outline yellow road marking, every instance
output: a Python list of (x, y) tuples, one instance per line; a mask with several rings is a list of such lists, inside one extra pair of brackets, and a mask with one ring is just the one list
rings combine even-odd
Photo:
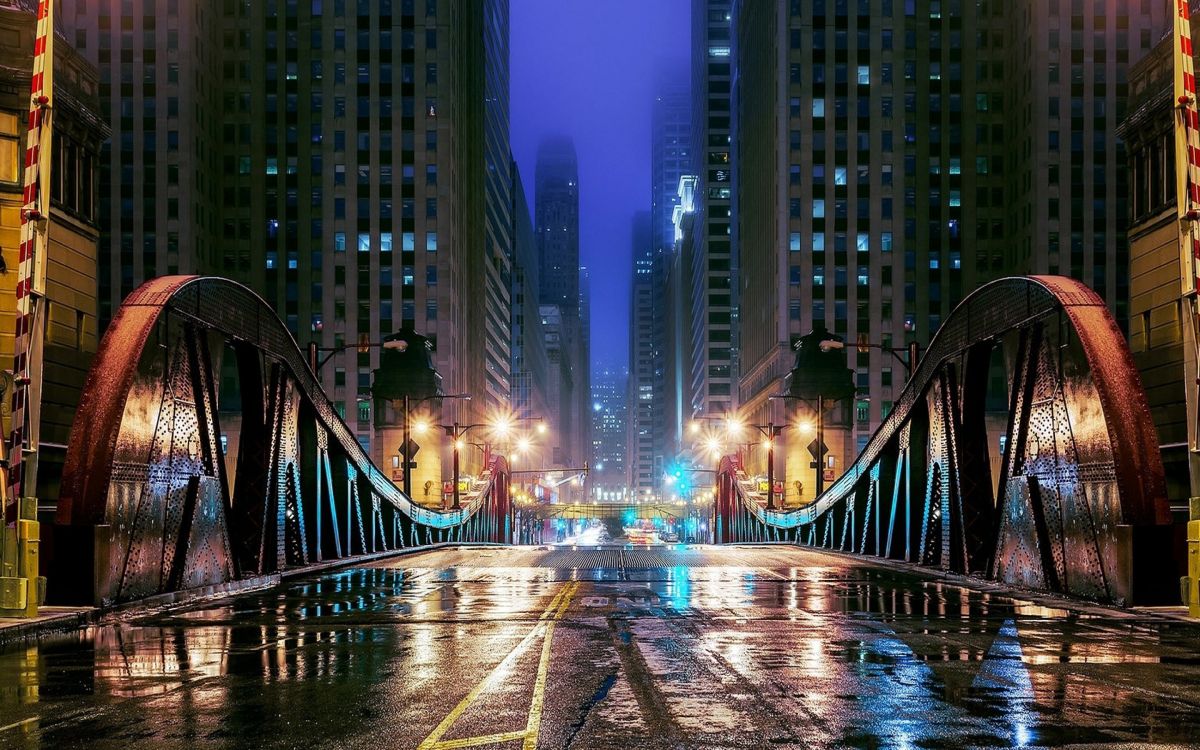
[(551, 652), (552, 637), (556, 619), (560, 618), (570, 603), (570, 599), (574, 592), (579, 587), (579, 583), (575, 581), (570, 590), (570, 594), (563, 598), (552, 620), (548, 623), (533, 693), (523, 744), (523, 750), (535, 750), (540, 730), (545, 689)]
[(3, 732), (30, 724), (38, 722), (40, 717), (32, 717), (0, 727), (0, 732)]
[(447, 750), (454, 748), (465, 748), (490, 744), (496, 744), (526, 738), (526, 730), (518, 730), (513, 732), (443, 741), (436, 744), (436, 748)]
[[(505, 742), (520, 739), (524, 739), (523, 750), (535, 748), (539, 731), (554, 624), (565, 612), (575, 591), (579, 588), (579, 582), (571, 582), (558, 591), (539, 618), (539, 622), (506, 657), (455, 706), (424, 741), (418, 746), (418, 750), (444, 750)], [(480, 695), (491, 687), (529, 643), (535, 639), (540, 633), (544, 634), (544, 643), (526, 728), (511, 732), (443, 741), (441, 738), (477, 699)]]

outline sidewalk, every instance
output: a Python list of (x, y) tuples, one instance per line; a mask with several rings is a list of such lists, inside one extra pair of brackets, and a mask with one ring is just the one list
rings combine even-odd
[(99, 615), (100, 610), (93, 607), (42, 606), (39, 610), (38, 616), (32, 619), (0, 618), (0, 646), (49, 633), (75, 630), (95, 622)]

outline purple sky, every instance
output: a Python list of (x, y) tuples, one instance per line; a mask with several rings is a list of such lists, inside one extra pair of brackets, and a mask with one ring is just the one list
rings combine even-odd
[(632, 216), (636, 211), (650, 209), (650, 112), (659, 70), (675, 70), (686, 75), (690, 29), (688, 0), (511, 0), (511, 136), (513, 153), (520, 168), (531, 211), (535, 203), (534, 180), (537, 144), (543, 135), (561, 132), (573, 136), (579, 160), (581, 262), (591, 270), (592, 309), (592, 367), (625, 366), (628, 355), (628, 318)]

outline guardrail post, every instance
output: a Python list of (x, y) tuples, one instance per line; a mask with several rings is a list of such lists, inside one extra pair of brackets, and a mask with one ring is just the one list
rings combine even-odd
[(1189, 505), (1189, 521), (1187, 525), (1187, 565), (1188, 575), (1181, 579), (1181, 591), (1184, 603), (1188, 606), (1190, 616), (1200, 618), (1200, 497), (1191, 497)]
[(3, 527), (0, 539), (0, 617), (21, 617), (32, 618), (37, 616), (39, 606), (44, 602), (46, 589), (46, 578), (38, 575), (39, 567), (40, 526), (37, 520), (37, 499), (28, 497), (19, 501), (15, 527)]

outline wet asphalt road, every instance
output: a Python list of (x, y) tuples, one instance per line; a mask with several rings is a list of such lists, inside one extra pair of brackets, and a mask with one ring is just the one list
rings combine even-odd
[(279, 747), (392, 748), (624, 748), (1159, 746), (1200, 743), (1200, 628), (1142, 613), (1049, 607), (836, 556), (791, 548), (490, 549), (436, 550), (287, 584), (277, 589), (94, 628), (0, 651), (0, 747), (91, 748)]

